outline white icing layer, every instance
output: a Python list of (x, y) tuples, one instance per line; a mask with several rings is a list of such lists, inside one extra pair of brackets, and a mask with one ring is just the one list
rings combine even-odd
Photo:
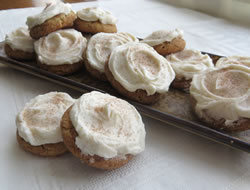
[(13, 50), (21, 50), (25, 52), (30, 52), (30, 53), (34, 52), (34, 45), (33, 47), (34, 40), (30, 37), (28, 29), (25, 27), (21, 27), (17, 29), (9, 34), (6, 35), (5, 39), (5, 43), (9, 45)]
[(132, 42), (116, 47), (112, 52), (109, 61), (109, 69), (112, 73), (113, 77), (127, 90), (131, 92), (134, 92), (139, 89), (145, 90), (149, 96), (156, 93), (156, 92), (161, 93), (167, 92), (171, 83), (175, 77), (175, 74), (171, 66), (167, 60), (162, 56), (157, 53), (153, 48), (143, 43)]
[(91, 22), (100, 20), (99, 21), (103, 24), (116, 24), (117, 20), (110, 12), (102, 9), (98, 7), (91, 7), (82, 9), (81, 10), (77, 12), (78, 19), (79, 18), (82, 20)]
[(196, 50), (187, 49), (183, 50), (183, 51), (166, 56), (167, 60), (171, 63), (171, 65), (175, 72), (177, 80), (185, 78), (187, 80), (192, 79), (194, 74), (197, 74), (202, 72), (210, 68), (214, 68), (214, 65), (211, 58), (206, 54), (201, 54), (201, 52)]
[(104, 73), (104, 66), (108, 59), (113, 49), (118, 46), (129, 42), (137, 42), (138, 40), (137, 38), (132, 35), (128, 33), (99, 33), (93, 36), (92, 36), (88, 43), (87, 52), (87, 57), (88, 61), (91, 66), (92, 67), (100, 72)]
[(53, 65), (72, 64), (76, 63), (82, 60), (83, 52), (85, 51), (87, 44), (87, 40), (83, 37), (81, 33), (73, 29), (66, 29), (62, 30), (59, 30), (55, 32), (51, 33), (47, 36), (41, 38), (37, 41), (34, 43), (36, 54), (37, 52), (38, 60), (41, 62), (48, 65)]
[(128, 154), (137, 154), (143, 151), (145, 147), (145, 138), (146, 132), (140, 115), (134, 107), (124, 100), (102, 93), (93, 91), (93, 92), (84, 94), (74, 103), (70, 112), (70, 119), (78, 135), (75, 141), (77, 147), (81, 150), (82, 154), (89, 155), (97, 155), (106, 158), (123, 157)]
[(72, 99), (69, 95), (65, 93), (55, 92), (51, 92), (43, 95), (39, 95), (26, 104), (22, 111), (17, 115), (16, 122), (18, 133), (24, 140), (34, 146), (37, 146), (45, 144), (62, 142), (63, 141), (61, 133), (60, 126), (61, 119), (65, 111), (74, 103), (74, 99)]
[(151, 34), (141, 41), (142, 42), (147, 44), (151, 46), (155, 46), (161, 44), (165, 42), (171, 42), (173, 39), (178, 37), (183, 38), (183, 31), (178, 29), (174, 29), (176, 30), (162, 30), (156, 31)]
[(197, 102), (195, 109), (196, 113), (201, 117), (205, 119), (207, 114), (212, 118), (218, 120), (222, 118), (226, 120), (225, 124), (228, 125), (233, 122), (241, 118), (250, 118), (250, 68), (238, 65), (230, 65), (217, 69), (211, 69), (206, 72), (202, 73), (198, 75), (194, 75), (190, 88), (190, 92)]
[(225, 57), (221, 58), (217, 61), (216, 66), (217, 68), (225, 66), (229, 64), (234, 64), (241, 65), (245, 66), (250, 67), (250, 57), (242, 56), (228, 56), (230, 57)]
[(36, 15), (27, 17), (27, 19), (26, 23), (29, 28), (30, 29), (45, 22), (47, 20), (59, 14), (63, 13), (67, 15), (68, 14), (72, 11), (71, 9), (71, 5), (68, 3), (66, 3), (66, 4), (60, 1), (57, 1), (59, 2), (49, 4), (44, 8), (42, 12)]

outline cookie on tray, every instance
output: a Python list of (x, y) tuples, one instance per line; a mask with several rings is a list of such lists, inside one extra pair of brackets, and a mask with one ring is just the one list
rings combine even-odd
[(138, 42), (138, 39), (132, 35), (128, 33), (122, 33), (124, 32), (120, 33), (99, 33), (92, 36), (89, 41), (88, 44), (86, 52), (87, 61), (85, 62), (85, 66), (89, 73), (93, 76), (101, 80), (107, 80), (106, 77), (104, 70), (104, 66), (108, 59), (113, 49), (118, 46), (129, 42)]
[(250, 67), (250, 57), (246, 56), (231, 56), (227, 57), (223, 57), (219, 59), (216, 63), (216, 67), (219, 68), (225, 66), (229, 64), (235, 64), (244, 66), (249, 67)]
[(63, 30), (59, 30), (39, 39), (39, 40), (34, 43), (35, 49), (37, 56), (37, 63), (39, 67), (43, 69), (59, 75), (68, 75), (73, 73), (81, 69), (84, 65), (85, 53), (87, 45), (87, 40), (82, 35), (82, 34), (74, 29), (65, 29)]
[(30, 37), (28, 28), (23, 27), (21, 27), (17, 29), (9, 34), (6, 35), (5, 39), (5, 43), (4, 47), (6, 55), (11, 58), (18, 60), (25, 61), (34, 60), (35, 58), (34, 45), (33, 47), (34, 40)]
[(219, 68), (210, 69), (200, 74), (194, 75), (191, 85), (190, 90), (192, 101), (196, 115), (203, 121), (207, 123), (210, 127), (221, 130), (228, 131), (240, 131), (250, 129), (250, 68), (244, 66), (236, 65), (230, 65)]
[(212, 60), (207, 54), (203, 54), (199, 51), (197, 50), (187, 49), (183, 49), (185, 50), (166, 56), (166, 58), (169, 62), (174, 70), (176, 75), (175, 79), (171, 85), (171, 87), (172, 87), (184, 90), (188, 89), (190, 86), (190, 82), (191, 82), (194, 75), (205, 71), (205, 70), (214, 68), (214, 65)]
[(42, 12), (36, 15), (28, 17), (26, 23), (28, 26), (30, 30), (30, 36), (34, 39), (39, 39), (39, 38), (47, 35), (52, 32), (65, 28), (69, 28), (73, 27), (74, 20), (78, 17), (76, 15), (73, 10), (72, 12), (71, 6), (70, 4), (59, 1), (59, 2), (52, 3), (47, 5)]
[(169, 54), (174, 53), (181, 51), (185, 48), (186, 44), (185, 40), (183, 38), (183, 31), (179, 30), (180, 29), (177, 29), (173, 30), (162, 30), (156, 31), (151, 34), (141, 41), (142, 42), (147, 44), (151, 46), (160, 54), (164, 56)]
[(125, 164), (135, 155), (144, 151), (145, 145), (145, 137), (146, 133), (142, 119), (140, 115), (134, 107), (127, 102), (123, 100), (110, 95), (94, 91), (82, 95), (63, 115), (61, 123), (61, 128), (64, 142), (69, 151), (76, 157), (88, 165), (96, 168), (109, 170), (121, 167)]
[(162, 56), (157, 53), (153, 48), (148, 45), (144, 43), (132, 42), (117, 47), (112, 51), (109, 60), (105, 65), (105, 73), (108, 80), (115, 89), (121, 94), (133, 100), (146, 104), (152, 104), (158, 101), (161, 94), (167, 92), (171, 83), (175, 79), (175, 74), (169, 62)]
[(57, 156), (67, 152), (67, 148), (64, 145), (60, 128), (60, 124), (62, 116), (67, 109), (74, 103), (74, 99), (72, 99), (69, 95), (65, 93), (55, 92), (51, 92), (43, 95), (39, 95), (26, 104), (22, 111), (18, 114), (16, 119), (17, 131), (17, 140), (21, 147), (25, 150), (34, 154), (42, 156)]
[(90, 8), (85, 8), (78, 11), (77, 14), (77, 18), (74, 23), (74, 27), (79, 31), (84, 33), (88, 33), (95, 34), (100, 32), (109, 33), (113, 33), (117, 32), (117, 29), (116, 24), (117, 20), (110, 12), (105, 10), (98, 7), (88, 7)]

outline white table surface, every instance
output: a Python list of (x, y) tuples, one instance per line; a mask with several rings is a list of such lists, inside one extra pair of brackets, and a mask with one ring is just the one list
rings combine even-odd
[[(144, 189), (207, 190), (213, 189), (228, 190), (250, 190), (250, 155), (245, 153), (211, 141), (151, 119), (143, 117), (146, 127), (147, 134), (146, 143), (146, 150), (125, 166), (119, 169), (111, 171), (102, 171), (88, 167), (69, 154), (56, 158), (45, 158), (34, 156), (20, 149), (16, 141), (15, 135), (16, 131), (15, 120), (16, 114), (21, 110), (25, 103), (35, 96), (52, 91), (64, 91), (75, 97), (80, 97), (80, 93), (4, 66), (0, 64), (0, 112), (1, 130), (0, 137), (1, 141), (0, 146), (1, 153), (0, 160), (0, 189), (50, 190), (69, 189)], [(176, 8), (159, 1), (125, 0), (127, 1), (105, 1), (74, 4), (72, 9), (77, 10), (83, 7), (99, 5), (113, 12), (119, 19), (118, 26), (118, 31), (127, 31), (139, 37), (144, 37), (153, 31), (159, 29), (179, 27), (184, 30), (188, 47), (223, 55), (250, 55), (250, 27), (240, 26), (221, 19), (185, 9)], [(5, 34), (20, 26), (24, 26), (26, 17), (39, 12), (42, 8), (30, 8), (0, 11), (0, 41), (4, 40)]]

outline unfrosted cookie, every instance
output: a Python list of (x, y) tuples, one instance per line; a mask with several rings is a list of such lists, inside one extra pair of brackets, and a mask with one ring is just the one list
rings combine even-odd
[(48, 4), (42, 12), (36, 15), (28, 17), (26, 23), (28, 26), (30, 30), (30, 36), (34, 39), (39, 39), (39, 38), (47, 35), (52, 32), (65, 28), (69, 28), (73, 26), (73, 23), (77, 16), (76, 15), (71, 9), (71, 5), (67, 3), (65, 4), (59, 1), (59, 2)]
[(39, 95), (26, 104), (22, 111), (18, 114), (16, 119), (17, 131), (17, 140), (21, 147), (25, 150), (34, 154), (42, 156), (55, 156), (63, 154), (67, 151), (66, 147), (64, 145), (60, 129), (60, 124), (62, 116), (67, 109), (74, 103), (74, 99), (71, 98), (68, 94), (64, 93), (55, 92), (51, 92), (43, 95)]
[(14, 59), (19, 60), (31, 60), (35, 59), (34, 47), (33, 46), (34, 40), (30, 37), (28, 29), (24, 27), (21, 27), (17, 29), (9, 34), (6, 35), (5, 40), (5, 47), (4, 45), (6, 55)]
[(240, 131), (250, 129), (250, 69), (246, 67), (238, 65), (227, 65), (229, 66), (222, 67), (218, 69), (210, 69), (203, 73), (194, 76), (191, 85), (190, 89), (190, 93), (193, 99), (193, 103), (195, 112), (199, 118), (205, 122), (213, 128), (228, 131)]
[(113, 49), (120, 45), (130, 42), (137, 42), (138, 40), (137, 38), (132, 35), (128, 33), (98, 33), (91, 37), (88, 43), (88, 44), (86, 52), (87, 61), (85, 64), (86, 68), (90, 73), (93, 76), (101, 80), (107, 80), (105, 75), (104, 68), (105, 63), (107, 62), (110, 55)]
[(176, 75), (175, 79), (171, 85), (172, 87), (180, 89), (188, 89), (190, 86), (190, 82), (191, 82), (194, 75), (205, 71), (205, 70), (214, 68), (214, 65), (212, 59), (206, 54), (202, 54), (200, 51), (196, 50), (189, 49), (185, 49), (185, 50), (166, 56), (166, 58), (169, 62), (174, 70)]
[(63, 30), (59, 30), (39, 39), (39, 40), (35, 42), (35, 51), (37, 55), (37, 60), (38, 66), (44, 69), (57, 74), (62, 75), (68, 75), (73, 73), (80, 69), (84, 66), (84, 57), (87, 44), (87, 40), (83, 37), (81, 33), (73, 29), (65, 29)]
[(93, 92), (82, 95), (65, 113), (62, 118), (61, 127), (64, 142), (68, 149), (75, 156), (90, 166), (102, 169), (113, 169), (121, 167), (129, 161), (133, 156), (142, 152), (145, 147), (145, 134), (146, 134), (141, 117), (135, 108), (125, 101), (109, 95), (93, 91)]
[(216, 63), (216, 67), (218, 68), (228, 65), (233, 64), (240, 65), (248, 67), (250, 67), (250, 57), (244, 56), (230, 56), (228, 57), (223, 57), (219, 59)]
[(177, 29), (173, 30), (162, 30), (156, 31), (151, 34), (141, 41), (142, 42), (147, 44), (151, 46), (160, 54), (164, 56), (169, 54), (174, 53), (181, 51), (185, 48), (186, 43), (184, 39), (183, 38), (183, 33), (181, 30)]
[(137, 101), (141, 103), (150, 104), (155, 103), (160, 98), (160, 94), (167, 92), (171, 83), (175, 79), (175, 74), (171, 66), (167, 60), (156, 52), (153, 48), (144, 43), (132, 42), (116, 47), (112, 52), (109, 61), (105, 66), (105, 73), (108, 79), (111, 84), (118, 92), (127, 97), (133, 100)]
[(79, 31), (84, 33), (88, 33), (95, 34), (101, 32), (109, 33), (113, 33), (117, 32), (116, 24), (117, 20), (111, 13), (98, 7), (92, 7), (88, 8), (85, 8), (77, 12), (77, 18), (74, 23), (74, 27)]

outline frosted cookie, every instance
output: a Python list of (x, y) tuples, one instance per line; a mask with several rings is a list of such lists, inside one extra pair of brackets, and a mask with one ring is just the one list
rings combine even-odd
[(46, 6), (42, 12), (36, 15), (28, 17), (26, 23), (28, 26), (30, 30), (30, 36), (35, 39), (39, 39), (41, 37), (48, 35), (48, 34), (57, 30), (65, 28), (69, 28), (73, 26), (73, 23), (77, 16), (76, 15), (72, 10), (71, 5), (67, 3), (65, 5), (63, 2), (57, 1), (59, 2), (49, 4)]
[(86, 53), (87, 61), (85, 64), (87, 70), (95, 77), (101, 80), (107, 80), (105, 75), (104, 68), (105, 63), (107, 62), (110, 55), (113, 49), (118, 46), (129, 42), (137, 42), (138, 40), (137, 38), (132, 35), (128, 33), (112, 33), (114, 34), (108, 33), (98, 33), (91, 37), (88, 43), (87, 49)]
[(35, 55), (34, 51), (33, 42), (34, 42), (32, 38), (30, 37), (28, 29), (24, 27), (21, 27), (17, 29), (9, 34), (6, 35), (5, 40), (5, 45), (4, 47), (6, 55), (14, 59), (19, 60), (31, 60), (35, 59)]
[(181, 30), (177, 29), (173, 30), (162, 30), (156, 31), (151, 34), (141, 41), (142, 42), (147, 44), (151, 46), (160, 54), (164, 56), (169, 54), (174, 53), (181, 51), (185, 48), (186, 43), (184, 39), (183, 38), (183, 33)]
[(191, 82), (194, 75), (194, 74), (198, 74), (210, 68), (214, 68), (214, 65), (212, 59), (206, 54), (202, 54), (200, 51), (188, 49), (184, 49), (186, 50), (169, 55), (166, 57), (175, 72), (176, 76), (175, 79), (171, 85), (172, 87), (180, 89), (188, 89), (190, 86), (190, 82)]
[(223, 57), (219, 59), (216, 63), (216, 67), (219, 68), (227, 65), (230, 64), (242, 65), (243, 66), (250, 67), (250, 57), (244, 56), (230, 56), (228, 57)]
[(62, 137), (60, 128), (60, 124), (62, 116), (67, 109), (74, 103), (74, 99), (72, 99), (69, 95), (65, 93), (56, 92), (52, 92), (43, 95), (39, 95), (26, 104), (22, 111), (18, 114), (16, 119), (17, 131), (17, 138), (18, 142), (23, 149), (34, 154), (42, 156), (57, 156), (62, 154), (68, 151), (64, 145)]
[(98, 7), (92, 7), (88, 8), (85, 8), (77, 12), (77, 18), (74, 23), (74, 27), (79, 31), (84, 33), (88, 33), (95, 34), (101, 32), (109, 33), (113, 33), (117, 32), (116, 24), (117, 20), (111, 13)]
[(64, 114), (62, 118), (61, 126), (64, 142), (68, 149), (75, 156), (90, 166), (102, 169), (113, 169), (121, 167), (125, 164), (135, 155), (144, 151), (145, 145), (145, 138), (146, 132), (140, 115), (134, 107), (124, 100), (102, 93), (93, 91), (93, 92), (82, 95)]
[(137, 101), (141, 103), (150, 104), (155, 103), (160, 98), (160, 94), (167, 92), (171, 83), (175, 79), (175, 74), (171, 66), (165, 58), (160, 55), (151, 47), (146, 44), (142, 43), (135, 42), (131, 42), (117, 47), (112, 51), (109, 61), (105, 65), (105, 73), (109, 81), (114, 88), (121, 94), (133, 100)]
[(67, 29), (63, 30), (59, 30), (39, 39), (39, 40), (34, 43), (35, 49), (37, 56), (37, 62), (38, 66), (44, 69), (57, 74), (62, 75), (66, 75), (71, 74), (82, 68), (84, 65), (84, 61), (83, 63), (86, 48), (87, 46), (87, 40), (83, 37), (81, 33), (73, 29)]
[(227, 65), (229, 66), (222, 67), (218, 69), (211, 69), (206, 72), (196, 75), (194, 75), (191, 85), (190, 89), (190, 93), (193, 99), (194, 108), (195, 112), (199, 118), (209, 124), (212, 128), (219, 129), (227, 131), (238, 131), (245, 130), (250, 128), (250, 68), (242, 66), (236, 65)]

